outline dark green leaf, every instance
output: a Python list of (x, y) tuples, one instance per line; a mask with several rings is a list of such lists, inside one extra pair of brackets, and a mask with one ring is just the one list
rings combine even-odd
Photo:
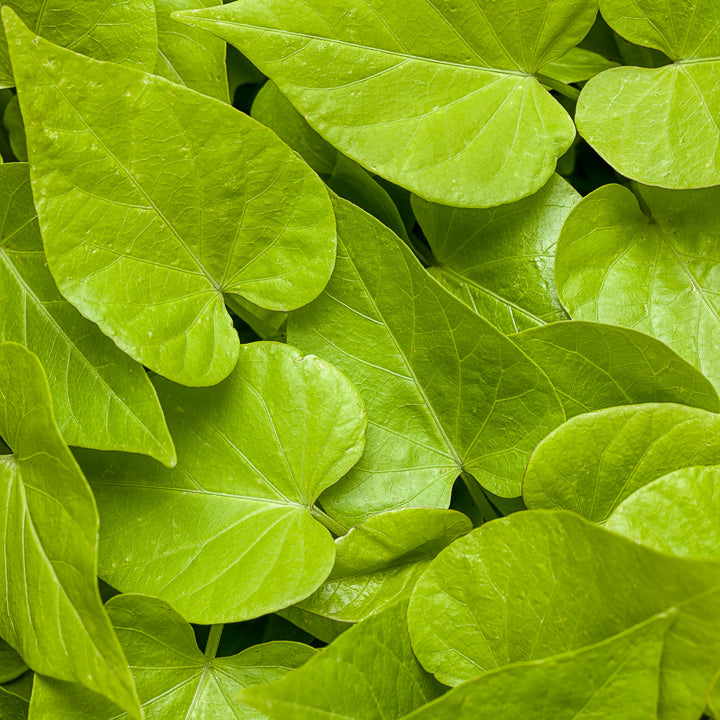
[(13, 648), (0, 638), (0, 684), (4, 684), (16, 679), (28, 670), (22, 659)]

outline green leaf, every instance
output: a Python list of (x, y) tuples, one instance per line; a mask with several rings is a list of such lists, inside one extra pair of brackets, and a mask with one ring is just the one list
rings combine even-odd
[(384, 720), (388, 718), (400, 718), (435, 698), (440, 692), (440, 688), (418, 663), (412, 651), (406, 620), (407, 602), (401, 602), (352, 627), (298, 670), (267, 686), (249, 689), (241, 693), (239, 700), (256, 708), (273, 720), (326, 720), (331, 717), (346, 720)]
[(693, 406), (714, 412), (720, 409), (717, 393), (712, 385), (700, 372), (665, 345), (651, 336), (626, 328), (598, 323), (573, 321), (556, 323), (515, 334), (510, 338), (544, 370), (560, 395), (568, 417), (617, 405), (657, 402), (667, 402)]
[(408, 234), (398, 209), (386, 190), (377, 182), (362, 167), (339, 152), (317, 134), (278, 89), (274, 82), (270, 81), (265, 84), (256, 97), (252, 107), (252, 116), (276, 132), (280, 138), (300, 154), (336, 193), (372, 214), (402, 238), (408, 240)]
[(543, 68), (543, 74), (553, 79), (566, 84), (584, 82), (604, 71), (615, 67), (619, 64), (597, 53), (577, 47), (570, 50), (564, 55)]
[(110, 698), (135, 717), (140, 717), (138, 702), (123, 654), (102, 606), (96, 582), (98, 516), (92, 493), (58, 430), (52, 415), (50, 391), (40, 362), (31, 352), (13, 342), (0, 345), (0, 433), (14, 453), (0, 457), (0, 484), (3, 500), (0, 510), (0, 534), (4, 539), (4, 551), (0, 557), (0, 586), (5, 588), (4, 610), (0, 615), (0, 633), (35, 671), (84, 685)]
[[(10, 26), (20, 102), (27, 129), (33, 190), (48, 263), (61, 293), (135, 359), (178, 383), (212, 385), (227, 376), (237, 361), (239, 341), (223, 302), (223, 294), (238, 294), (268, 310), (292, 309), (314, 299), (331, 275), (335, 253), (335, 227), (327, 192), (315, 174), (265, 127), (227, 105), (160, 78), (117, 65), (98, 62), (35, 38), (10, 11), (5, 10), (5, 23)], [(33, 68), (44, 66), (42, 76)]]
[(559, 402), (545, 375), (515, 345), (432, 279), (400, 240), (377, 221), (346, 201), (334, 200), (339, 237), (337, 267), (326, 290), (317, 301), (290, 316), (288, 330), (290, 342), (330, 360), (350, 377), (362, 394), (368, 409), (368, 440), (365, 454), (355, 469), (322, 498), (323, 506), (337, 519), (351, 526), (374, 512), (406, 506), (448, 507), (452, 484), (463, 469), (497, 495), (519, 495), (521, 476), (530, 452), (563, 418)]
[(3, 122), (7, 131), (10, 144), (13, 153), (18, 160), (22, 162), (27, 162), (27, 145), (24, 124), (17, 97), (15, 94), (5, 108), (3, 115)]
[(170, 470), (139, 456), (82, 453), (78, 455), (95, 492), (102, 520), (100, 541), (101, 577), (118, 590), (156, 595), (170, 603), (190, 621), (205, 624), (245, 620), (284, 608), (309, 596), (325, 579), (332, 568), (336, 550), (329, 532), (314, 518), (325, 518), (313, 505), (321, 492), (342, 477), (362, 455), (366, 420), (360, 395), (343, 375), (318, 357), (305, 356), (287, 345), (260, 342), (242, 346), (237, 367), (225, 382), (209, 389), (187, 389), (156, 377), (155, 383), (179, 452), (177, 468)]
[(716, 240), (720, 225), (720, 189), (676, 192), (640, 186), (637, 198), (627, 188), (610, 184), (582, 199), (570, 215), (559, 238), (555, 268), (558, 291), (564, 305), (574, 319), (593, 320), (626, 326), (654, 335), (699, 369), (720, 389), (720, 302), (717, 291), (717, 278), (720, 271), (720, 246)]
[(458, 540), (438, 555), (415, 586), (407, 614), (413, 647), (423, 665), (443, 682), (455, 685), (489, 671), (515, 663), (548, 658), (591, 646), (640, 624), (661, 613), (677, 611), (676, 620), (668, 630), (662, 655), (658, 720), (696, 720), (702, 714), (705, 692), (720, 663), (720, 563), (682, 559), (656, 553), (567, 512), (528, 511), (490, 522)]
[[(100, 2), (69, 0), (4, 0), (3, 5), (13, 9), (34, 32), (52, 42), (98, 59), (143, 68), (150, 73), (155, 67), (158, 45), (155, 12), (153, 0), (104, 0)], [(5, 32), (0, 26), (0, 86), (11, 86), (15, 84)]]
[(311, 596), (298, 604), (301, 609), (336, 620), (347, 622), (358, 622), (400, 600), (408, 598), (417, 579), (437, 553), (456, 539), (473, 528), (470, 520), (457, 511), (421, 508), (407, 508), (374, 515), (336, 540), (336, 558), (333, 570), (323, 585)]
[(720, 160), (716, 152), (720, 136), (717, 119), (720, 114), (720, 31), (720, 6), (712, 0), (693, 0), (659, 3), (654, 0), (601, 0), (602, 15), (618, 33), (634, 43), (662, 51), (675, 62), (660, 68), (621, 67), (604, 72), (588, 82), (578, 101), (576, 119), (578, 130), (600, 155), (622, 174), (644, 183), (669, 188), (697, 188), (720, 184)]
[(720, 467), (692, 467), (682, 469), (664, 476), (640, 488), (621, 503), (606, 522), (605, 527), (659, 551), (681, 556), (720, 559), (720, 532), (716, 521), (720, 513)]
[(26, 672), (28, 668), (21, 658), (13, 648), (0, 638), (0, 684), (7, 683), (18, 678), (21, 675)]
[(346, 623), (329, 619), (301, 609), (296, 606), (292, 606), (279, 611), (278, 615), (321, 641), (329, 644), (342, 634), (346, 630), (352, 626), (352, 623)]
[(503, 333), (510, 333), (568, 317), (560, 304), (555, 291), (553, 271), (555, 248), (563, 223), (581, 196), (565, 181), (555, 174), (544, 188), (534, 195), (518, 202), (491, 209), (460, 209), (429, 203), (413, 196), (413, 209), (431, 248), (436, 262), (431, 271), (447, 288)]
[(179, 14), (183, 21), (212, 31), (240, 49), (265, 74), (269, 76), (315, 129), (335, 147), (370, 170), (434, 202), (456, 206), (485, 207), (513, 201), (538, 191), (552, 175), (557, 160), (571, 144), (576, 131), (568, 115), (543, 87), (535, 73), (574, 47), (591, 28), (598, 6), (593, 0), (530, 0), (520, 5), (512, 0), (397, 0), (386, 2), (310, 0), (289, 6), (285, 0), (245, 0), (218, 8)]
[(590, 520), (602, 523), (623, 500), (648, 483), (675, 470), (697, 465), (720, 464), (720, 415), (680, 405), (648, 403), (610, 408), (575, 417), (546, 437), (538, 446), (529, 461), (523, 483), (523, 498), (528, 508), (559, 508), (571, 510)]
[(172, 81), (224, 102), (228, 102), (228, 82), (226, 64), (226, 46), (224, 42), (204, 31), (191, 28), (171, 18), (171, 14), (175, 11), (210, 7), (221, 4), (221, 0), (154, 0), (157, 18), (158, 42), (158, 54), (155, 73)]
[[(193, 631), (189, 624), (167, 604), (154, 598), (137, 595), (119, 595), (108, 602), (107, 609), (121, 643), (125, 649), (142, 704), (145, 720), (167, 720), (171, 718), (212, 718), (232, 720), (264, 720), (265, 716), (236, 701), (237, 694), (245, 688), (272, 682), (311, 659), (318, 652), (310, 646), (292, 642), (274, 642), (258, 645), (231, 657), (206, 656), (198, 648)], [(102, 698), (78, 686), (39, 677), (32, 697), (31, 711), (34, 717), (58, 720), (118, 720), (128, 717)]]
[(648, 720), (656, 717), (660, 666), (665, 634), (670, 623), (674, 621), (674, 612), (655, 616), (603, 642), (547, 659), (518, 663), (495, 670), (462, 684), (409, 716), (407, 720), (539, 720), (597, 720), (601, 718), (612, 718), (616, 720)]
[(0, 341), (14, 341), (25, 345), (38, 356), (48, 376), (56, 421), (65, 440), (69, 444), (106, 450), (121, 450), (149, 454), (169, 466), (175, 463), (175, 451), (154, 389), (142, 367), (123, 353), (89, 321), (61, 296), (47, 267), (33, 202), (27, 165), (13, 163), (0, 166), (0, 216), (4, 219), (0, 228), (0, 290), (4, 311), (0, 316)]
[(33, 673), (27, 673), (13, 682), (5, 685), (0, 685), (0, 717), (4, 720), (27, 720), (31, 693), (33, 688)]

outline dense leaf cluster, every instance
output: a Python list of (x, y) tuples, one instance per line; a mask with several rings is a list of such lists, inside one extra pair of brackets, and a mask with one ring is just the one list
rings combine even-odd
[(0, 367), (0, 719), (429, 720), (697, 720), (704, 713), (720, 720), (720, 6), (715, 0), (516, 0), (94, 0), (6, 0), (0, 38), (0, 110)]

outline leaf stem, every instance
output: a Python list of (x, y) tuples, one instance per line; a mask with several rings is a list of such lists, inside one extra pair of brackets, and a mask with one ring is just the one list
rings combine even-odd
[(349, 529), (328, 515), (321, 509), (317, 506), (314, 505), (311, 509), (312, 516), (321, 523), (336, 536), (346, 535)]
[(578, 99), (580, 92), (578, 89), (567, 84), (554, 79), (546, 75), (538, 74), (537, 79), (544, 85), (566, 97), (574, 101)]
[(468, 473), (464, 471), (461, 474), (461, 478), (476, 505), (481, 512), (483, 517), (483, 521), (488, 521), (502, 516), (501, 515), (485, 494), (479, 483)]
[(224, 628), (224, 624), (215, 624), (211, 626), (205, 650), (205, 657), (209, 659), (214, 659), (217, 653), (222, 633)]

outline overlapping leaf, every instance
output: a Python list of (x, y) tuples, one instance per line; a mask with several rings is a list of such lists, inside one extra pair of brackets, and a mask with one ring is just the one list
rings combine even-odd
[(575, 417), (560, 427), (540, 443), (530, 459), (523, 482), (523, 499), (529, 508), (560, 508), (571, 510), (588, 519), (603, 522), (622, 501), (644, 485), (675, 470), (698, 465), (720, 464), (720, 415), (680, 405), (647, 403), (642, 405), (615, 407)]
[(14, 163), (0, 167), (0, 211), (2, 218), (0, 249), (0, 298), (4, 307), (0, 317), (0, 341), (13, 341), (23, 344), (38, 356), (48, 376), (56, 421), (65, 440), (69, 444), (108, 450), (124, 450), (152, 455), (165, 464), (175, 463), (175, 451), (155, 391), (142, 367), (123, 353), (92, 323), (86, 319), (60, 295), (46, 264), (30, 187), (27, 165)]
[[(140, 67), (151, 73), (155, 67), (158, 49), (157, 26), (153, 0), (104, 0), (100, 3), (74, 0), (8, 0), (2, 4), (14, 9), (23, 21), (38, 34), (53, 42), (98, 59)], [(11, 86), (15, 84), (4, 30), (0, 27), (0, 86)]]
[(344, 200), (334, 200), (339, 237), (337, 266), (326, 291), (312, 304), (291, 316), (288, 331), (289, 342), (325, 357), (347, 373), (360, 390), (368, 409), (368, 444), (363, 458), (349, 475), (323, 496), (323, 506), (348, 525), (378, 510), (417, 505), (447, 507), (452, 484), (463, 468), (494, 493), (511, 496), (519, 494), (521, 477), (529, 451), (564, 418), (557, 396), (543, 372), (505, 337), (432, 279), (400, 240), (376, 220)]
[(0, 716), (5, 720), (27, 720), (31, 693), (33, 688), (33, 673), (27, 673), (15, 681), (4, 685), (0, 685)]
[(4, 684), (16, 679), (21, 675), (26, 672), (28, 668), (14, 649), (0, 638), (0, 684)]
[(661, 68), (621, 67), (604, 72), (587, 83), (578, 102), (576, 120), (579, 131), (603, 158), (624, 175), (644, 183), (669, 188), (697, 188), (720, 184), (720, 161), (717, 151), (720, 135), (717, 119), (720, 115), (720, 6), (713, 0), (691, 0), (659, 3), (654, 0), (600, 0), (603, 17), (622, 36), (635, 43), (662, 51), (674, 62)]
[(637, 199), (628, 188), (612, 184), (599, 189), (582, 200), (570, 214), (558, 242), (555, 270), (559, 296), (574, 319), (594, 320), (626, 326), (654, 335), (700, 369), (716, 386), (720, 387), (720, 267), (720, 189), (676, 192), (647, 187), (638, 188)]
[(300, 609), (344, 622), (358, 622), (397, 601), (408, 598), (417, 579), (437, 553), (457, 538), (471, 530), (472, 525), (468, 518), (456, 511), (424, 508), (407, 508), (374, 515), (336, 540), (336, 560), (332, 571), (325, 583), (311, 596), (297, 605)]
[(237, 294), (268, 309), (290, 309), (310, 301), (322, 290), (332, 270), (335, 252), (335, 227), (327, 192), (314, 173), (267, 129), (231, 107), (158, 77), (81, 56), (34, 37), (7, 8), (4, 14), (28, 138), (33, 189), (47, 260), (61, 292), (132, 357), (173, 380), (192, 385), (212, 385), (227, 376), (237, 360), (239, 341), (223, 302), (223, 294)]
[(568, 513), (528, 511), (490, 522), (455, 542), (437, 556), (415, 586), (408, 613), (413, 648), (424, 666), (444, 682), (455, 685), (503, 666), (551, 657), (590, 646), (637, 626), (659, 614), (677, 611), (676, 619), (667, 631), (660, 669), (660, 692), (657, 713), (658, 720), (697, 720), (705, 705), (704, 694), (720, 664), (720, 563), (683, 559), (662, 555)]
[(330, 533), (315, 519), (323, 514), (313, 505), (321, 492), (342, 477), (362, 455), (366, 420), (361, 397), (344, 376), (319, 358), (301, 355), (291, 347), (277, 343), (253, 343), (241, 347), (238, 365), (226, 382), (212, 388), (188, 389), (158, 378), (155, 383), (178, 450), (178, 465), (172, 471), (142, 457), (105, 453), (79, 454), (95, 493), (101, 514), (100, 574), (113, 588), (156, 595), (170, 603), (190, 621), (207, 624), (243, 620), (284, 608), (307, 597), (327, 578), (336, 553)]
[(123, 654), (102, 606), (96, 582), (98, 516), (92, 493), (58, 430), (52, 415), (50, 392), (39, 360), (22, 346), (13, 343), (0, 344), (0, 434), (14, 453), (0, 457), (0, 486), (3, 500), (0, 509), (0, 534), (4, 539), (0, 565), (0, 584), (5, 590), (0, 622), (0, 632), (34, 671), (78, 683), (110, 698), (135, 717), (140, 717), (138, 701)]
[(573, 122), (535, 76), (543, 67), (577, 45), (593, 24), (598, 5), (592, 0), (531, 0), (520, 4), (512, 0), (395, 0), (391, 2), (376, 0), (310, 0), (290, 6), (283, 0), (241, 1), (223, 7), (180, 14), (185, 22), (211, 30), (240, 49), (259, 69), (272, 78), (314, 128), (337, 148), (369, 169), (427, 199), (449, 205), (483, 207), (514, 201), (538, 190), (549, 180), (558, 158), (571, 145), (575, 132)]
[(566, 181), (556, 175), (537, 194), (521, 201), (491, 209), (458, 209), (426, 202), (417, 197), (413, 197), (413, 206), (419, 223), (431, 247), (436, 263), (430, 271), (454, 293), (505, 334), (568, 318), (555, 293), (553, 269), (555, 248), (563, 223), (580, 196)]
[[(263, 717), (251, 708), (237, 701), (237, 694), (245, 688), (275, 681), (289, 671), (301, 666), (318, 652), (309, 646), (291, 642), (274, 642), (258, 645), (236, 655), (228, 657), (216, 657), (210, 648), (205, 655), (199, 650), (191, 626), (167, 604), (154, 598), (137, 595), (119, 595), (108, 602), (107, 609), (119, 639), (127, 655), (144, 712), (145, 720), (167, 720), (171, 718), (214, 718), (226, 720), (259, 720)], [(33, 717), (60, 720), (116, 720), (128, 717), (110, 703), (78, 686), (40, 677), (36, 681), (31, 707)]]

